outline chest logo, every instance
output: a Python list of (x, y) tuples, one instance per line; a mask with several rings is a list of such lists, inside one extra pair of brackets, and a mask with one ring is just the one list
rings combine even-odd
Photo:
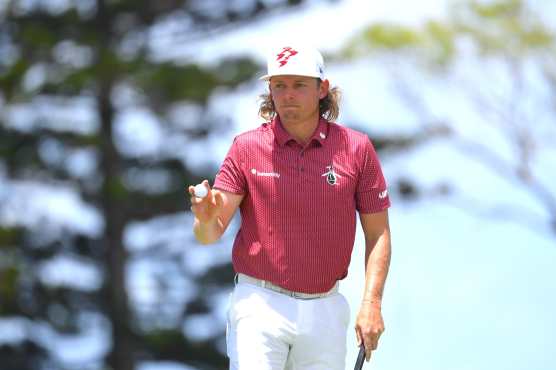
[(254, 168), (252, 168), (251, 171), (252, 174), (257, 176), (266, 177), (272, 177), (279, 178), (280, 176), (280, 174), (275, 172), (264, 172), (258, 171)]
[(336, 185), (338, 181), (338, 177), (342, 177), (336, 173), (335, 173), (333, 165), (331, 165), (326, 167), (327, 170), (328, 171), (321, 175), (322, 177), (326, 176), (326, 180), (329, 185)]

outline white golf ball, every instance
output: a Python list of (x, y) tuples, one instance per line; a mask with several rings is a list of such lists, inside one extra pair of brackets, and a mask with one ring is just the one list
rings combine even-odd
[(207, 196), (208, 195), (208, 191), (205, 185), (203, 184), (199, 184), (194, 187), (194, 192), (196, 197), (203, 198)]

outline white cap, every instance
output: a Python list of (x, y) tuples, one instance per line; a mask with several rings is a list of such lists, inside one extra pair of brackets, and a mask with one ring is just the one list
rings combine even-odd
[(267, 61), (267, 66), (268, 70), (266, 75), (260, 77), (260, 80), (269, 80), (271, 77), (281, 75), (295, 75), (319, 78), (325, 80), (324, 71), (324, 64), (322, 55), (318, 50), (308, 47), (302, 47), (282, 46), (274, 49), (270, 52)]

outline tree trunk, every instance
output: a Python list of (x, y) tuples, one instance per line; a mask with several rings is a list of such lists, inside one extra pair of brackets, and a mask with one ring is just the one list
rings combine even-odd
[(124, 200), (119, 199), (114, 187), (118, 187), (120, 176), (120, 159), (115, 147), (112, 135), (112, 129), (113, 109), (110, 102), (110, 96), (111, 88), (110, 84), (105, 84), (100, 88), (99, 107), (101, 114), (102, 128), (101, 137), (103, 153), (101, 163), (104, 180), (101, 202), (102, 211), (105, 221), (105, 231), (103, 241), (105, 264), (107, 268), (103, 296), (107, 314), (112, 326), (112, 347), (108, 359), (109, 366), (114, 370), (134, 370), (134, 357), (133, 335), (129, 325), (130, 321), (130, 313), (125, 282), (125, 270), (127, 255), (123, 245), (123, 233), (125, 225)]
[[(114, 82), (109, 68), (102, 66), (98, 80), (97, 101), (101, 122), (101, 172), (104, 177), (100, 202), (105, 222), (105, 230), (102, 242), (103, 254), (107, 270), (102, 295), (106, 314), (111, 324), (112, 334), (112, 345), (106, 361), (112, 370), (134, 370), (134, 355), (133, 334), (130, 327), (131, 318), (125, 281), (125, 270), (127, 255), (123, 245), (123, 233), (126, 221), (125, 210), (125, 198), (120, 197), (118, 192), (121, 175), (121, 158), (115, 147), (112, 133), (114, 110), (110, 99)], [(99, 39), (98, 50), (98, 62), (106, 63), (112, 37), (111, 16), (107, 11), (104, 0), (97, 0), (97, 8), (96, 21), (98, 28)]]

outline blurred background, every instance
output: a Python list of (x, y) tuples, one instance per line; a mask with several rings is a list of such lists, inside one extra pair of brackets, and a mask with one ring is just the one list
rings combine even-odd
[[(390, 189), (393, 256), (383, 304), (386, 331), (368, 367), (377, 370), (489, 370), (556, 369), (556, 1), (536, 0), (424, 0), (416, 2), (397, 0), (0, 0), (0, 370), (163, 370), (226, 369), (225, 324), (228, 298), (232, 288), (231, 245), (240, 220), (236, 219), (220, 243), (202, 247), (194, 240), (186, 186), (213, 178), (235, 135), (259, 125), (257, 98), (267, 87), (256, 78), (264, 73), (266, 51), (275, 42), (301, 41), (312, 44), (324, 52), (329, 80), (344, 92), (339, 123), (368, 133), (377, 148)], [(348, 277), (340, 286), (352, 305), (346, 370), (353, 367), (357, 350), (352, 328), (363, 290), (363, 237), (359, 228)]]

